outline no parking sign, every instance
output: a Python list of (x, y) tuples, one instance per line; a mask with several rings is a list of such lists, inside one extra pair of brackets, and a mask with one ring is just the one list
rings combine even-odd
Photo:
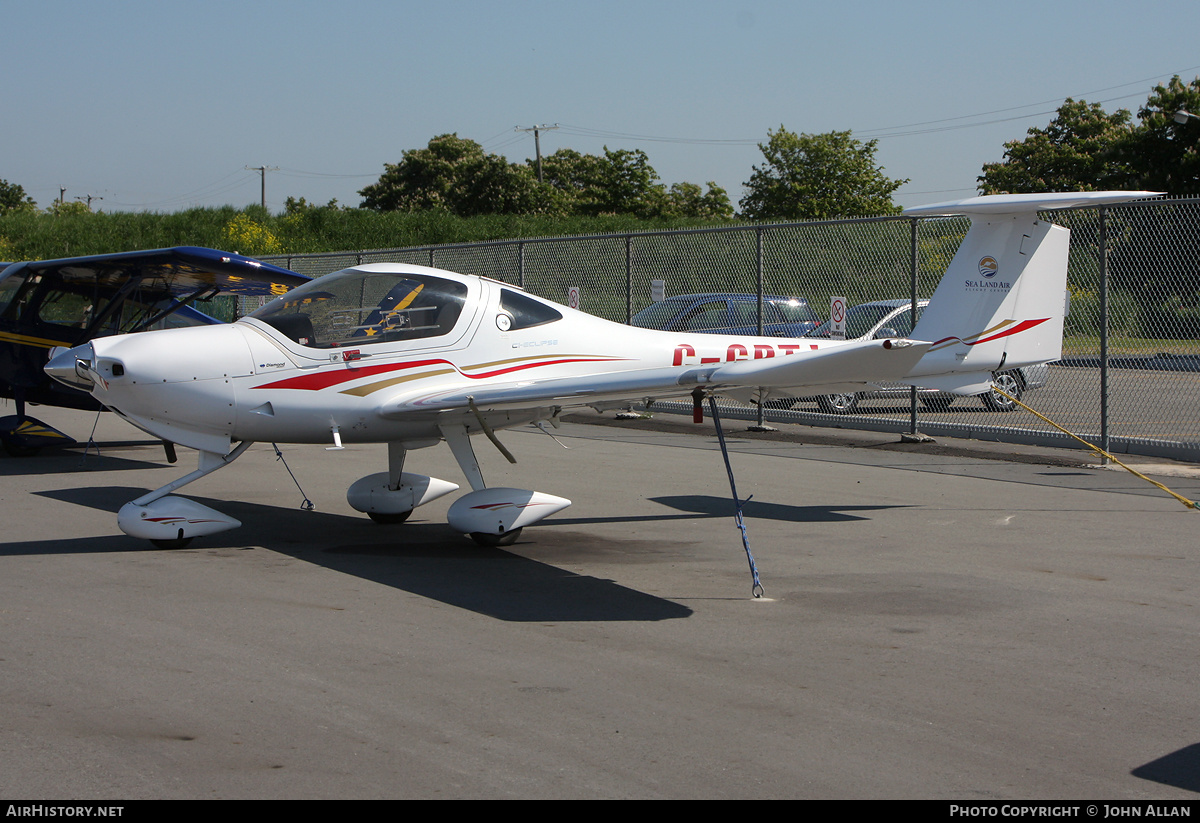
[(576, 286), (573, 286), (568, 288), (568, 306), (573, 309), (580, 309), (581, 300), (580, 287)]

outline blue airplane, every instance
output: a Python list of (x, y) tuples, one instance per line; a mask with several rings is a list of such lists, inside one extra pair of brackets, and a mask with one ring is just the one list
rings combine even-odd
[(71, 445), (73, 438), (26, 414), (27, 403), (96, 410), (102, 407), (88, 394), (49, 379), (43, 369), (55, 348), (72, 348), (99, 337), (180, 326), (216, 324), (220, 322), (196, 308), (219, 294), (273, 298), (311, 278), (237, 254), (204, 248), (181, 247), (8, 264), (0, 263), (0, 396), (14, 399), (17, 414), (0, 418), (0, 442), (11, 456), (29, 455), (48, 445)]

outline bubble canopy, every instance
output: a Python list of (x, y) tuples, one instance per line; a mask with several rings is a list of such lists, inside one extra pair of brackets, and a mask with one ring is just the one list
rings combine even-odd
[(382, 271), (352, 268), (321, 277), (271, 302), (249, 316), (273, 327), (297, 343), (310, 348), (325, 348), (400, 340), (413, 340), (438, 337), (451, 333), (460, 317), (468, 295), (466, 283), (426, 273), (402, 270)]

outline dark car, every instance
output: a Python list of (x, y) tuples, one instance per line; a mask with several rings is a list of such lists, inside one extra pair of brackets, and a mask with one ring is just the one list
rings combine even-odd
[[(757, 335), (758, 311), (757, 295), (717, 293), (706, 293), (671, 297), (653, 304), (634, 315), (630, 322), (634, 326), (652, 329), (738, 335)], [(821, 323), (804, 298), (771, 295), (763, 297), (763, 336), (798, 337), (813, 330)]]
[[(897, 299), (860, 304), (848, 309), (846, 319), (846, 339), (878, 339), (906, 337), (912, 333), (913, 325), (910, 299)], [(898, 383), (883, 383), (873, 391), (819, 396), (800, 400), (814, 400), (823, 412), (835, 414), (852, 414), (862, 399), (907, 397), (910, 393), (910, 386)], [(1049, 372), (1046, 363), (993, 373), (993, 384), (1018, 400), (1027, 390), (1045, 386)], [(946, 410), (957, 396), (949, 393), (928, 389), (918, 389), (918, 395), (926, 408), (933, 410)], [(1017, 407), (1011, 399), (990, 390), (979, 396), (987, 408), (994, 411), (1010, 411)], [(831, 322), (827, 321), (804, 336), (829, 339)], [(917, 320), (927, 304), (929, 300), (920, 300), (917, 304)]]

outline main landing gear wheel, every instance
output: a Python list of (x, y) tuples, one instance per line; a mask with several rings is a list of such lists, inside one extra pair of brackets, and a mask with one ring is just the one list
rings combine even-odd
[(186, 547), (192, 542), (193, 538), (189, 537), (181, 537), (172, 539), (151, 539), (149, 542), (157, 548), (167, 550), (178, 549), (182, 549)]
[(8, 455), (15, 458), (36, 456), (40, 450), (37, 446), (24, 446), (5, 440), (3, 443), (3, 448)]
[(410, 510), (398, 513), (367, 512), (368, 516), (376, 523), (382, 525), (397, 524), (405, 522), (412, 514), (414, 510)]
[(514, 544), (522, 531), (521, 527), (501, 534), (494, 534), (483, 532), (474, 532), (469, 535), (474, 542), (481, 546), (489, 548), (504, 547), (510, 546)]

